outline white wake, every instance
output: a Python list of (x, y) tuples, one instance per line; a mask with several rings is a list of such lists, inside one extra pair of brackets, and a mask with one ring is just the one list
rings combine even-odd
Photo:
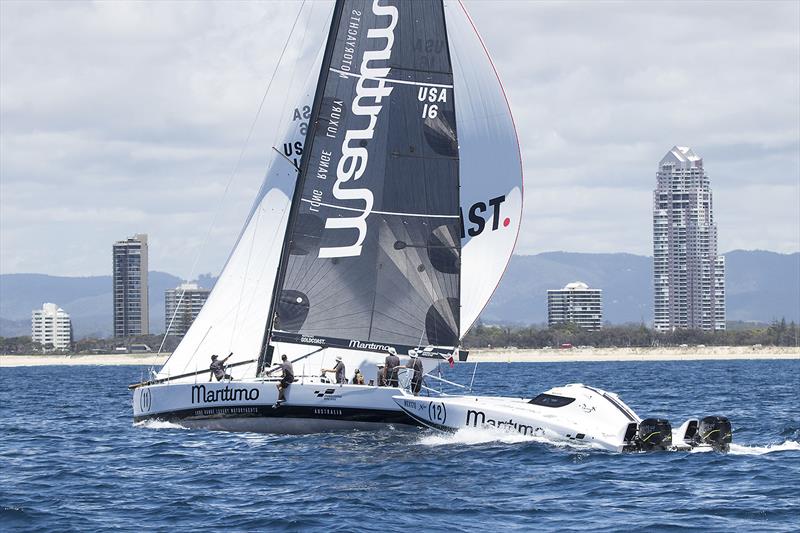
[(589, 445), (564, 441), (551, 440), (541, 436), (525, 435), (516, 431), (488, 427), (478, 428), (462, 428), (453, 433), (434, 433), (421, 436), (418, 443), (422, 445), (431, 446), (478, 445), (492, 443), (511, 444), (528, 443), (532, 442), (557, 447), (588, 449)]
[(183, 430), (190, 429), (175, 423), (162, 420), (154, 419), (150, 419), (140, 422), (135, 422), (133, 426), (141, 428), (158, 430), (162, 429), (178, 429)]
[(734, 443), (730, 444), (730, 448), (728, 454), (733, 455), (760, 455), (777, 452), (792, 451), (800, 451), (800, 442), (791, 440), (787, 440), (782, 443), (763, 446), (751, 446)]

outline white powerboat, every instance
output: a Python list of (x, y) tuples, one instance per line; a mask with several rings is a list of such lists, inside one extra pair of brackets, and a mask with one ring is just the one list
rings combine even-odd
[(531, 399), (461, 395), (457, 396), (417, 397), (403, 391), (393, 399), (409, 416), (422, 425), (441, 431), (455, 431), (468, 428), (486, 428), (497, 429), (556, 442), (567, 442), (610, 451), (690, 450), (697, 447), (726, 451), (733, 435), (728, 418), (716, 416), (688, 420), (674, 431), (667, 420), (654, 418), (642, 419), (615, 394), (581, 384), (571, 384), (551, 389)]

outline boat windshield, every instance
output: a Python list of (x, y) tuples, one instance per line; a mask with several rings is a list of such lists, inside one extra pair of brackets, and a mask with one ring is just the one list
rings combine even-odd
[(541, 406), (556, 408), (565, 406), (575, 401), (575, 399), (573, 398), (542, 393), (531, 400), (528, 403)]

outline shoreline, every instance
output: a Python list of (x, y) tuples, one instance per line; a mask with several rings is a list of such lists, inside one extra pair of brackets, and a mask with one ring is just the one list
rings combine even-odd
[[(581, 348), (559, 349), (552, 348), (536, 349), (480, 349), (470, 350), (467, 363), (481, 362), (534, 363), (626, 361), (683, 361), (706, 360), (800, 360), (800, 348), (796, 347), (710, 346), (696, 347), (634, 348)], [(111, 354), (67, 355), (0, 355), (0, 368), (40, 366), (162, 366), (170, 354)]]
[(800, 347), (778, 347), (768, 346), (764, 347), (744, 346), (690, 346), (688, 347), (674, 347), (580, 348), (558, 349), (554, 348), (532, 349), (478, 349), (470, 351), (467, 362), (525, 362), (546, 363), (561, 362), (644, 361), (683, 361), (706, 360), (757, 360), (784, 359), (795, 360), (800, 359)]
[(0, 355), (0, 368), (40, 366), (157, 366), (162, 366), (170, 354), (163, 354), (159, 355), (150, 353), (151, 354), (122, 354), (56, 355)]

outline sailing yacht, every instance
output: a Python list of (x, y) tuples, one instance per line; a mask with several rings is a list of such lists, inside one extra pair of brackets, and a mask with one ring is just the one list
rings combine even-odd
[[(173, 354), (148, 381), (133, 385), (133, 420), (166, 419), (185, 426), (224, 430), (293, 433), (420, 424), (396, 403), (397, 388), (330, 382), (322, 372), (340, 356), (349, 380), (357, 367), (369, 381), (391, 347), (404, 359), (417, 353), (427, 373), (451, 356), (495, 290), (514, 248), (522, 213), (522, 167), (516, 132), (505, 94), (486, 50), (461, 1), (337, 0), (327, 18), (328, 30), (304, 41), (292, 54), (294, 63), (289, 92), (296, 100), (286, 106), (276, 145), (264, 149), (272, 155), (266, 176), (241, 233), (205, 306)], [(271, 371), (284, 354), (294, 365), (296, 380), (287, 390), (285, 403), (277, 404), (277, 379)], [(217, 381), (208, 370), (212, 355), (231, 354), (225, 380)]]

